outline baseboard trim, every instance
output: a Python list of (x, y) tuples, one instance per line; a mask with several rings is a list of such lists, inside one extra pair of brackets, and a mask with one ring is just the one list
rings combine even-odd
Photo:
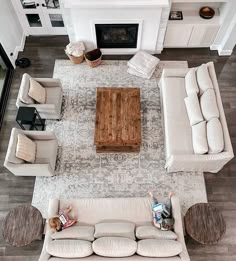
[(218, 52), (219, 56), (230, 56), (232, 54), (232, 50), (224, 50), (218, 49)]
[[(18, 54), (18, 53), (24, 50), (25, 43), (26, 37), (26, 36), (24, 33), (22, 36), (20, 45), (16, 46), (14, 52), (12, 62), (15, 62), (16, 58), (17, 60)], [(15, 63), (13, 65), (15, 68)]]
[(220, 46), (221, 45), (211, 45), (210, 48), (210, 50), (219, 50)]

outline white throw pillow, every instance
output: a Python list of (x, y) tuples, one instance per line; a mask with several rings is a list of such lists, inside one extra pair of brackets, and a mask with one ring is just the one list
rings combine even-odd
[(79, 258), (86, 257), (92, 255), (93, 252), (92, 247), (92, 243), (88, 241), (80, 240), (54, 240), (47, 243), (46, 247), (46, 251), (51, 255), (56, 257), (65, 258)]
[(92, 245), (93, 249), (93, 250), (97, 255), (107, 257), (126, 257), (134, 255), (137, 249), (137, 242), (133, 240), (128, 238), (116, 237), (103, 237), (95, 240)]
[(192, 126), (192, 138), (194, 153), (197, 154), (204, 154), (208, 152), (208, 146), (206, 128), (206, 121), (204, 121)]
[(29, 74), (25, 73), (22, 78), (22, 79), (19, 91), (19, 97), (20, 101), (26, 104), (35, 104), (34, 99), (31, 98), (28, 94), (30, 86), (30, 78), (31, 78)]
[(30, 86), (29, 90), (28, 95), (36, 101), (41, 104), (44, 104), (46, 99), (46, 91), (44, 87), (36, 81), (34, 79), (30, 78)]
[(135, 229), (135, 224), (130, 222), (120, 222), (110, 223), (104, 222), (106, 223), (99, 223), (95, 225), (95, 232), (94, 236), (95, 238), (106, 237), (123, 237), (133, 239), (135, 239), (134, 231)]
[(23, 134), (18, 134), (18, 138), (16, 150), (16, 157), (17, 157), (27, 162), (34, 163), (36, 155), (36, 143), (27, 137)]
[(209, 89), (213, 89), (213, 84), (209, 74), (208, 68), (206, 64), (202, 64), (202, 65), (198, 67), (197, 72), (197, 80), (200, 92), (200, 95), (204, 93), (205, 91)]
[(208, 90), (204, 92), (202, 96), (200, 98), (200, 104), (202, 112), (203, 115), (205, 120), (208, 121), (213, 118), (219, 118), (219, 112), (216, 99), (215, 93), (213, 89), (208, 89)]
[(177, 235), (172, 231), (164, 231), (157, 228), (153, 226), (140, 226), (136, 228), (136, 237), (139, 239), (168, 239), (173, 240), (177, 239)]
[(207, 122), (207, 137), (209, 149), (208, 153), (212, 154), (216, 154), (222, 152), (224, 149), (224, 138), (223, 133), (222, 126), (218, 118), (214, 118)]
[(170, 257), (178, 255), (182, 252), (182, 245), (180, 242), (173, 240), (168, 240), (150, 239), (144, 239), (146, 240), (142, 240), (138, 241), (137, 254), (142, 256), (149, 257)]
[(195, 68), (191, 68), (187, 74), (186, 73), (185, 80), (185, 85), (186, 91), (188, 96), (192, 94), (193, 93), (194, 93), (198, 94), (199, 92), (199, 88), (197, 82), (196, 76), (196, 72)]
[(94, 241), (94, 227), (92, 226), (73, 226), (58, 232), (56, 232), (51, 235), (51, 238), (54, 239), (78, 239), (90, 241)]
[(203, 121), (203, 117), (201, 111), (197, 94), (195, 93), (193, 93), (184, 99), (187, 111), (188, 116), (190, 121), (190, 125), (192, 126), (202, 121)]

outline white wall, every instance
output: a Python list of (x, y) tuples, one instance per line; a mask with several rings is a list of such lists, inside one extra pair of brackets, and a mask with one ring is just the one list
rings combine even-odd
[[(16, 59), (19, 51), (22, 51), (24, 47), (25, 36), (24, 35), (23, 30), (18, 19), (10, 0), (0, 0), (1, 1), (0, 6), (0, 41), (4, 49), (12, 63), (14, 65)], [(13, 53), (13, 56), (10, 56), (11, 53)]]

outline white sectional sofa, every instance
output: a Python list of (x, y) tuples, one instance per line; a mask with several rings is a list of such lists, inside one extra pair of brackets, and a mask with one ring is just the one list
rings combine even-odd
[[(53, 232), (47, 224), (44, 244), (39, 261), (67, 261), (72, 260), (77, 261), (81, 260), (90, 261), (110, 261), (114, 260), (133, 261), (190, 261), (186, 247), (183, 232), (181, 212), (178, 198), (173, 195), (172, 200), (173, 216), (175, 220), (174, 231), (161, 231), (154, 227), (152, 222), (151, 201), (149, 198), (92, 198), (84, 199), (62, 200), (54, 199), (50, 200), (49, 205), (48, 218), (57, 215), (60, 209), (64, 209), (71, 205), (73, 208), (70, 214), (72, 216), (77, 216), (79, 220), (77, 224), (60, 232)], [(126, 234), (124, 229), (116, 229), (108, 235), (100, 234), (102, 233), (108, 233), (104, 227), (104, 221), (106, 226), (119, 225), (128, 222), (128, 227), (133, 227), (133, 232)], [(158, 237), (158, 239), (152, 239), (157, 237), (150, 234), (154, 232), (162, 233)], [(178, 254), (174, 255), (173, 252), (177, 245), (178, 250)], [(138, 241), (137, 237), (144, 238)], [(143, 230), (138, 233), (138, 228)]]
[(216, 173), (229, 161), (234, 157), (233, 151), (227, 125), (215, 71), (213, 61), (206, 64), (208, 69), (209, 75), (211, 79), (215, 93), (217, 105), (219, 112), (219, 119), (223, 130), (224, 148), (222, 152), (215, 154), (206, 154), (200, 155), (194, 153), (192, 139), (192, 132), (184, 100), (187, 95), (185, 87), (185, 75), (189, 72), (189, 68), (168, 69), (164, 69), (160, 82), (161, 96), (163, 115), (163, 119), (165, 138), (166, 168), (168, 172), (187, 171), (200, 171)]

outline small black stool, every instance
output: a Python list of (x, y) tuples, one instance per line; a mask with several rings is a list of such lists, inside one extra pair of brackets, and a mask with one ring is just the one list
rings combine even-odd
[[(23, 130), (44, 130), (45, 126), (45, 119), (41, 119), (41, 118), (38, 112), (35, 107), (19, 107), (18, 112), (16, 117), (16, 121)], [(28, 127), (28, 128), (26, 127), (27, 125)]]

